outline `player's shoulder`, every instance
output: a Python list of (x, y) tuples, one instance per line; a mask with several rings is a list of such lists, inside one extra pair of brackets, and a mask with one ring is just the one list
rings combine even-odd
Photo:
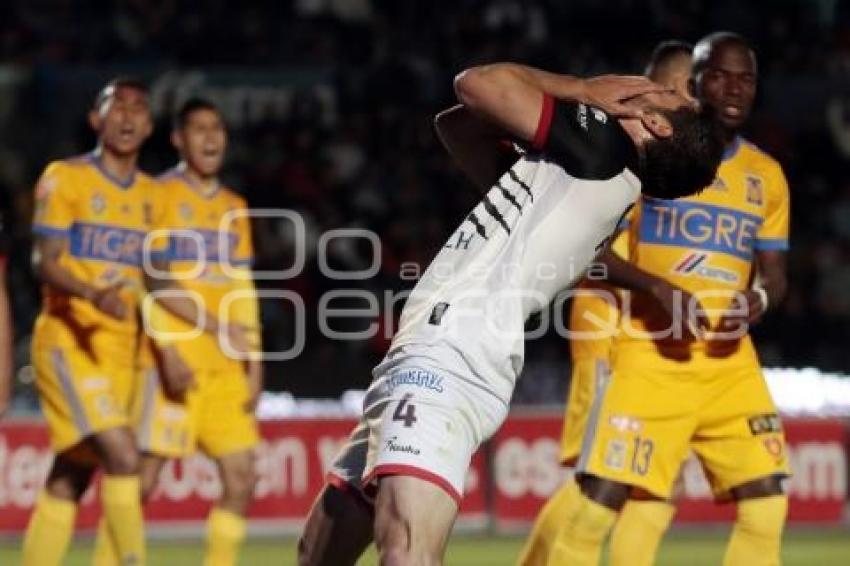
[(58, 177), (69, 176), (86, 171), (91, 168), (91, 161), (88, 154), (83, 154), (55, 160), (48, 163), (44, 169), (43, 176), (53, 176)]
[(222, 198), (223, 198), (228, 202), (230, 209), (246, 209), (248, 208), (246, 199), (233, 188), (223, 185), (220, 189)]
[(768, 175), (785, 177), (781, 164), (772, 156), (767, 152), (752, 142), (743, 138), (739, 138), (739, 152), (740, 156), (746, 163), (748, 168), (756, 170)]
[(181, 173), (175, 168), (171, 168), (153, 177), (153, 181), (158, 185), (168, 187), (170, 188), (185, 185), (185, 181)]

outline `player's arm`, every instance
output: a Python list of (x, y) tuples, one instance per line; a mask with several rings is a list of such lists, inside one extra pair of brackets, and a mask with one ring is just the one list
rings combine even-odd
[[(683, 329), (694, 335), (699, 334), (710, 327), (709, 319), (699, 301), (693, 295), (662, 278), (647, 272), (608, 249), (596, 261), (605, 266), (608, 282), (613, 285), (627, 290), (646, 294), (654, 298), (668, 314), (674, 322), (681, 320), (687, 323)], [(683, 314), (688, 317), (683, 319)]]
[(519, 155), (510, 142), (506, 140), (507, 134), (493, 124), (472, 113), (468, 108), (462, 105), (457, 105), (439, 113), (435, 119), (435, 126), (439, 139), (458, 167), (480, 190), (485, 191), (494, 185), (498, 180), (516, 161)]
[(117, 319), (123, 319), (128, 315), (126, 305), (120, 296), (121, 282), (102, 288), (96, 287), (76, 277), (60, 263), (60, 259), (68, 245), (67, 237), (36, 235), (33, 250), (33, 266), (36, 276), (45, 284), (63, 294), (88, 301), (101, 311), (110, 316)]
[(6, 285), (6, 272), (7, 258), (0, 254), (0, 417), (7, 411), (11, 400), (12, 386), (13, 360), (11, 310)]
[(552, 112), (552, 99), (585, 103), (597, 107), (613, 116), (626, 117), (637, 117), (637, 110), (623, 106), (623, 101), (633, 97), (652, 92), (660, 92), (666, 89), (642, 77), (620, 76), (612, 75), (586, 79), (543, 71), (539, 69), (512, 63), (497, 63), (470, 68), (464, 71), (455, 78), (455, 89), (458, 100), (473, 112), (491, 121), (514, 136), (526, 142), (538, 144), (546, 140), (537, 139), (541, 132), (539, 126), (545, 117)]

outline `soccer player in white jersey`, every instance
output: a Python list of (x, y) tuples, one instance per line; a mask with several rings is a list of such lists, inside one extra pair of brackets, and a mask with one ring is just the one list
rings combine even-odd
[[(470, 457), (504, 422), (514, 385), (524, 362), (524, 321), (581, 277), (642, 189), (662, 199), (690, 195), (710, 182), (721, 159), (722, 141), (715, 121), (681, 93), (668, 91), (643, 78), (610, 76), (584, 80), (508, 63), (471, 68), (459, 75), (454, 83), (460, 104), (447, 114), (462, 132), (443, 135), (447, 148), (475, 180), (487, 178), (476, 169), (474, 146), (489, 147), (509, 137), (526, 150), (486, 193), (448, 240), (412, 292), (403, 311), (399, 329), (384, 360), (374, 369), (374, 379), (365, 398), (363, 420), (338, 458), (325, 489), (313, 509), (299, 547), (301, 564), (353, 564), (373, 535), (382, 564), (440, 564), (457, 510)], [(349, 490), (366, 505), (374, 500), (374, 515), (360, 513), (361, 525), (354, 525), (354, 504), (343, 495)]]

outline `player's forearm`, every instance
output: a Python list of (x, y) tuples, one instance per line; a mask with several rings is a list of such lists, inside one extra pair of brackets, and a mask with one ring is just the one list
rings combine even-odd
[(221, 326), (217, 318), (208, 312), (200, 300), (195, 300), (192, 295), (175, 282), (146, 275), (145, 284), (148, 291), (154, 294), (157, 304), (177, 318), (209, 334), (217, 335)]
[(469, 109), (460, 104), (439, 113), (435, 119), (435, 126), (439, 139), (460, 170), (481, 190), (488, 190), (516, 160), (518, 155), (512, 148), (503, 146), (501, 141), (508, 135), (490, 123), (472, 114)]
[(757, 256), (758, 276), (758, 285), (762, 287), (767, 294), (770, 305), (775, 305), (783, 300), (787, 292), (787, 264), (785, 252), (779, 251), (760, 251)]
[(605, 266), (607, 283), (632, 291), (647, 293), (654, 296), (658, 293), (659, 286), (667, 284), (664, 280), (642, 270), (633, 264), (621, 258), (609, 249), (600, 256), (597, 261)]
[(38, 278), (45, 284), (63, 294), (83, 299), (90, 302), (94, 300), (97, 290), (94, 286), (79, 279), (58, 263), (58, 259), (50, 257), (40, 257), (37, 251), (34, 260), (34, 270)]
[(584, 87), (583, 80), (565, 75), (559, 75), (520, 65), (509, 63), (497, 63), (467, 69), (455, 78), (455, 90), (459, 101), (476, 114), (489, 120), (512, 135), (529, 142), (534, 139), (543, 107), (544, 93), (565, 100), (580, 100)]

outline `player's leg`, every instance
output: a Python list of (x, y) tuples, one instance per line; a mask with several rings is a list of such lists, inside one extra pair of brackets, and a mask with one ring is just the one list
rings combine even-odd
[(144, 562), (144, 523), (141, 502), (140, 458), (133, 431), (127, 426), (101, 431), (92, 436), (91, 441), (99, 457), (104, 473), (101, 485), (101, 497), (104, 518), (109, 535), (114, 545), (120, 563), (136, 564)]
[(426, 566), (437, 566), (441, 564), (450, 532), (457, 514), (458, 503), (448, 492), (431, 481), (406, 475), (380, 477), (375, 507), (375, 540), (382, 565), (389, 566), (417, 565)]
[(623, 507), (612, 531), (609, 543), (609, 562), (611, 566), (652, 566), (655, 562), (659, 545), (676, 512), (675, 504), (668, 500), (653, 497), (649, 494), (640, 494), (636, 497), (634, 493)]
[(376, 370), (376, 377), (366, 394), (364, 413), (369, 430), (369, 440), (364, 482), (367, 491), (377, 488), (375, 508), (375, 540), (382, 564), (440, 564), (462, 495), (466, 476), (473, 453), (504, 421), (507, 411), (507, 401), (434, 364), (434, 358), (407, 357), (391, 360)]
[[(604, 381), (610, 373), (606, 357), (574, 355), (561, 439), (561, 451), (559, 456), (563, 465), (573, 467), (579, 456), (587, 421), (596, 392), (597, 381)], [(530, 566), (545, 564), (564, 517), (578, 497), (578, 485), (571, 477), (549, 499), (539, 513), (519, 558), (519, 564)]]
[(95, 471), (95, 466), (91, 463), (82, 463), (73, 458), (69, 453), (63, 453), (56, 456), (49, 472), (44, 490), (40, 493), (26, 530), (22, 547), (22, 566), (57, 566), (62, 562), (72, 537), (78, 502), (88, 486)]
[(748, 482), (730, 490), (737, 504), (737, 515), (731, 538), (724, 559), (724, 566), (763, 565), (779, 565), (781, 539), (788, 508), (788, 500), (783, 490), (779, 476), (770, 476)]
[(245, 408), (250, 395), (246, 377), (239, 364), (226, 371), (195, 370), (196, 387), (188, 401), (190, 418), (196, 426), (198, 442), (204, 452), (216, 461), (223, 488), (222, 494), (211, 510), (207, 518), (206, 551), (204, 563), (208, 565), (235, 565), (247, 531), (245, 514), (253, 495), (257, 480), (255, 450), (260, 440), (256, 418)]
[(313, 503), (298, 544), (299, 566), (353, 566), (373, 540), (374, 506), (362, 492), (361, 479), (364, 473), (369, 432), (365, 421), (361, 421), (352, 432), (348, 441), (336, 458), (329, 474), (327, 483)]
[(354, 566), (373, 540), (373, 530), (374, 510), (368, 502), (361, 500), (350, 489), (340, 488), (328, 482), (323, 488), (311, 508), (303, 531), (298, 542), (298, 565), (303, 566)]
[(564, 482), (557, 492), (551, 496), (538, 514), (528, 538), (521, 552), (518, 563), (523, 566), (542, 566), (546, 564), (565, 517), (569, 516), (573, 507), (579, 496), (579, 488), (577, 482), (571, 478)]
[(696, 423), (690, 413), (688, 385), (679, 367), (668, 375), (658, 369), (644, 366), (632, 356), (618, 356), (610, 379), (604, 381), (594, 400), (577, 469), (581, 492), (572, 512), (559, 532), (550, 564), (598, 564), (601, 548), (633, 489), (640, 488), (660, 498), (669, 497), (674, 479), (687, 452), (688, 442)]
[[(105, 517), (102, 517), (98, 524), (93, 553), (93, 566), (116, 566), (120, 564), (117, 544), (113, 538)], [(139, 475), (140, 479), (142, 506), (147, 502), (156, 486), (158, 478), (166, 459), (159, 455), (148, 453), (143, 453), (141, 458)]]
[(781, 479), (789, 475), (788, 460), (781, 422), (754, 355), (749, 360), (732, 367), (724, 366), (716, 369), (717, 378), (708, 382), (714, 389), (705, 393), (704, 398), (711, 400), (700, 410), (702, 422), (694, 438), (693, 449), (707, 469), (714, 493), (720, 496), (731, 495), (737, 502), (737, 516), (724, 561), (727, 566), (749, 565), (764, 566), (779, 564), (780, 558), (781, 538), (787, 512), (787, 498), (782, 489)]

